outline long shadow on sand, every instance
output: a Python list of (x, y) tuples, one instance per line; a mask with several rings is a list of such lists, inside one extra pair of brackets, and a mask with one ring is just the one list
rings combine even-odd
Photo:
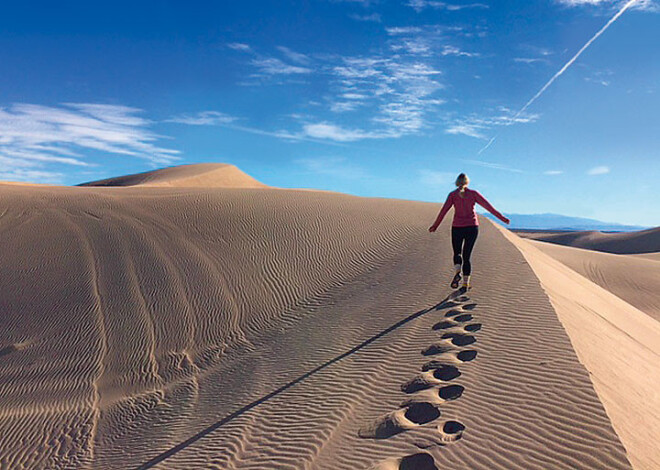
[(290, 388), (325, 368), (357, 352), (366, 346), (415, 319), (431, 311), (455, 305), (450, 302), (454, 299), (464, 294), (464, 290), (459, 290), (453, 292), (439, 303), (432, 307), (417, 312), (403, 319), (373, 336), (351, 349), (333, 358), (264, 396), (246, 405), (216, 422), (212, 424), (186, 440), (167, 450), (136, 468), (139, 470), (149, 469), (170, 457), (211, 433), (232, 420)]

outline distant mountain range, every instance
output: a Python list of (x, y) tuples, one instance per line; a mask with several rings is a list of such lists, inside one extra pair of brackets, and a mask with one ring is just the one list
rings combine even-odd
[[(511, 223), (507, 228), (516, 229), (543, 230), (556, 230), (587, 231), (591, 230), (625, 232), (642, 230), (649, 227), (636, 226), (605, 222), (593, 219), (567, 216), (558, 214), (545, 213), (543, 214), (508, 214)], [(481, 214), (499, 223), (502, 223), (490, 214)]]

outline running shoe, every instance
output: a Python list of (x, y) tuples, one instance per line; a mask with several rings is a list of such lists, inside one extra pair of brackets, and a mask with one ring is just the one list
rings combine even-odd
[(461, 276), (460, 272), (457, 272), (454, 277), (451, 283), (451, 288), (455, 289), (458, 288), (459, 284), (461, 280)]

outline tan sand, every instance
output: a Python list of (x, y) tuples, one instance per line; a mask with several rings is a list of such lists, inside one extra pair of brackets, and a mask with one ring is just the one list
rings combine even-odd
[[(166, 187), (160, 187), (0, 187), (0, 235), (3, 241), (0, 281), (0, 468), (317, 469), (415, 468), (420, 469), (625, 469), (652, 453), (656, 439), (628, 446), (628, 456), (614, 429), (624, 436), (625, 426), (613, 426), (590, 379), (587, 361), (581, 362), (545, 291), (524, 256), (492, 223), (484, 220), (474, 258), (474, 289), (466, 295), (438, 304), (449, 295), (450, 256), (448, 220), (435, 235), (427, 232), (439, 205), (306, 191), (215, 187)], [(603, 382), (628, 400), (646, 397), (650, 352), (640, 352), (628, 371), (621, 362)], [(622, 348), (654, 340), (638, 314), (627, 330), (607, 331)], [(653, 400), (644, 400), (648, 417), (636, 424), (643, 436), (652, 436), (658, 408)], [(608, 349), (618, 362), (629, 353)], [(619, 312), (628, 312), (625, 302), (615, 298)], [(588, 339), (596, 334), (578, 320)]]
[(642, 258), (651, 260), (656, 261), (660, 261), (660, 252), (656, 252), (658, 253), (643, 253), (630, 255), (633, 257)]
[(530, 240), (533, 245), (545, 253), (558, 260), (578, 273), (656, 319), (660, 321), (660, 260), (656, 261), (646, 255), (620, 255), (563, 246), (540, 241)]
[(503, 234), (519, 248), (540, 280), (571, 340), (580, 360), (585, 366), (615, 428), (628, 452), (628, 456), (634, 468), (651, 470), (660, 468), (660, 454), (657, 444), (660, 440), (660, 395), (657, 388), (660, 383), (660, 323), (541, 251), (538, 246), (503, 230)]
[(557, 233), (537, 232), (519, 232), (518, 235), (524, 238), (530, 238), (557, 244), (617, 254), (630, 254), (651, 253), (660, 252), (660, 227), (636, 232), (614, 233), (604, 233), (596, 231), (584, 231)]
[(233, 165), (214, 163), (183, 165), (147, 172), (112, 178), (86, 183), (79, 186), (103, 186), (112, 187), (137, 186), (156, 187), (160, 186), (171, 187), (198, 187), (257, 188), (266, 187), (265, 185), (243, 172)]

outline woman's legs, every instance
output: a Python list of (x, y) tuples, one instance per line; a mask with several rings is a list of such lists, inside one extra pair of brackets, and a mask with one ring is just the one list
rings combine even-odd
[(467, 276), (471, 275), (471, 264), (470, 259), (478, 234), (478, 226), (472, 226), (470, 227), (452, 227), (452, 237), (453, 259), (454, 265), (461, 266), (462, 264), (463, 274)]
[(478, 234), (478, 226), (473, 226), (471, 227), (463, 227), (464, 231), (463, 237), (464, 241), (462, 252), (463, 256), (463, 272), (464, 276), (469, 276), (471, 273), (471, 263), (470, 259)]
[(452, 227), (452, 244), (454, 255), (453, 259), (454, 263), (454, 276), (450, 285), (452, 289), (458, 288), (461, 278), (461, 274), (462, 261), (461, 254), (464, 237), (462, 236), (462, 232), (460, 228)]
[(462, 264), (462, 259), (461, 255), (464, 237), (463, 227), (452, 227), (451, 232), (451, 239), (453, 251), (453, 259), (454, 265), (458, 265), (460, 267)]

